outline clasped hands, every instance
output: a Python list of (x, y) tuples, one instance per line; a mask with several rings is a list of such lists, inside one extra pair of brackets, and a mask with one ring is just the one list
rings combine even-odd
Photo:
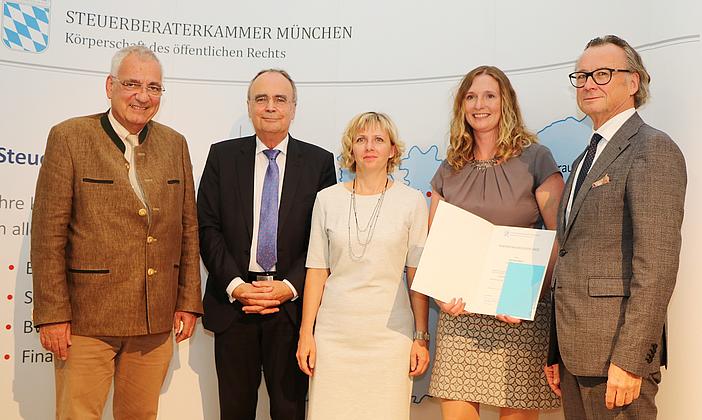
[[(452, 298), (450, 302), (445, 302), (435, 299), (435, 301), (439, 307), (441, 311), (445, 312), (454, 317), (459, 315), (468, 314), (472, 313), (467, 311), (465, 309), (466, 302), (463, 302), (462, 298)], [(496, 315), (496, 319), (511, 324), (518, 324), (522, 322), (521, 319), (506, 315), (498, 314), (500, 315)]]
[(232, 293), (233, 298), (242, 303), (244, 312), (248, 314), (256, 314), (265, 315), (275, 313), (279, 311), (279, 305), (289, 300), (293, 297), (293, 291), (283, 281), (277, 280), (267, 280), (263, 281), (254, 281), (251, 283), (243, 283), (236, 287)]

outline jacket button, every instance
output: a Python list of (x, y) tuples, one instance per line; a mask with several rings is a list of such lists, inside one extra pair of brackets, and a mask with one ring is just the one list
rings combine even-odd
[(156, 238), (152, 237), (153, 236), (148, 236), (146, 241), (147, 241), (148, 244), (150, 244), (156, 241)]
[(142, 208), (138, 210), (138, 215), (143, 217), (147, 215), (147, 213), (146, 209)]
[(153, 269), (154, 268), (149, 268), (147, 271), (147, 275), (151, 276), (157, 273), (157, 270)]
[(562, 257), (566, 255), (568, 252), (568, 251), (564, 249), (560, 249), (558, 255)]

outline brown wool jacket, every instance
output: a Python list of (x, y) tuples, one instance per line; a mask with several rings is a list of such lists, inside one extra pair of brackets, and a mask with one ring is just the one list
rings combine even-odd
[(31, 255), (33, 271), (34, 325), (70, 321), (73, 334), (92, 336), (130, 336), (166, 332), (171, 329), (175, 310), (202, 314), (198, 245), (198, 230), (191, 163), (185, 137), (168, 127), (152, 121), (139, 134), (140, 145), (134, 149), (138, 177), (147, 205), (142, 203), (134, 192), (128, 178), (128, 165), (124, 157), (124, 146), (104, 113), (70, 119), (52, 128), (49, 134), (44, 160), (38, 176), (32, 219)]

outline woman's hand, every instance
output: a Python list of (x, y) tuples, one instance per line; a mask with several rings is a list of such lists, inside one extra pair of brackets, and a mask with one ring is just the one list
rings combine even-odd
[(429, 355), (428, 342), (425, 340), (414, 340), (411, 348), (410, 357), (410, 370), (409, 375), (413, 377), (422, 375), (427, 369), (429, 365)]
[(500, 321), (508, 323), (514, 325), (519, 324), (523, 321), (521, 319), (513, 317), (512, 316), (499, 314), (500, 315), (496, 315), (496, 319), (500, 320)]
[(454, 298), (447, 302), (443, 302), (437, 299), (435, 301), (439, 307), (440, 310), (453, 316), (456, 316), (464, 314), (470, 314), (470, 312), (465, 311), (465, 304), (462, 300), (462, 298)]
[(316, 359), (316, 344), (312, 333), (301, 334), (298, 343), (298, 347), (296, 355), (299, 367), (305, 374), (311, 377), (313, 375)]

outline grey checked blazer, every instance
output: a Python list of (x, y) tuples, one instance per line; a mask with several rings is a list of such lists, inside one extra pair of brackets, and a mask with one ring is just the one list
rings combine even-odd
[[(560, 249), (553, 280), (557, 342), (552, 340), (552, 350), (560, 349), (560, 357), (568, 370), (577, 376), (606, 376), (610, 362), (641, 377), (657, 371), (666, 363), (665, 321), (667, 308), (677, 277), (686, 182), (686, 169), (683, 154), (668, 135), (645, 124), (636, 112), (614, 135), (593, 165), (572, 205), (569, 219), (565, 221), (565, 209), (569, 200), (575, 171), (571, 172), (560, 204), (557, 233)], [(584, 153), (572, 164), (575, 169), (583, 157)]]

